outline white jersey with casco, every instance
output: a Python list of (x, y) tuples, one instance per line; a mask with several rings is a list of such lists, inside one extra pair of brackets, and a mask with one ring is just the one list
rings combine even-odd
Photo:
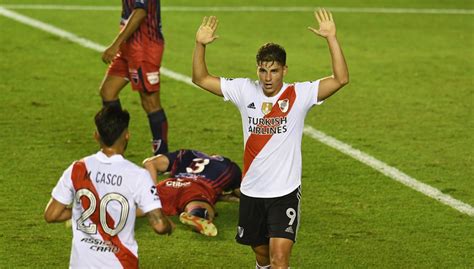
[(236, 105), (241, 114), (244, 139), (244, 162), (243, 177), (241, 185), (241, 192), (248, 196), (266, 198), (283, 196), (295, 190), (301, 183), (301, 172), (302, 168), (301, 145), (305, 116), (312, 106), (321, 103), (317, 100), (319, 85), (319, 81), (284, 84), (281, 90), (275, 96), (269, 97), (265, 96), (261, 86), (258, 81), (242, 78), (231, 79), (221, 78), (221, 87), (225, 101), (230, 101)]
[(134, 230), (136, 214), (136, 207), (140, 208), (145, 213), (162, 206), (152, 180), (148, 172), (119, 155), (108, 157), (100, 151), (95, 154), (75, 162), (65, 171), (52, 192), (52, 197), (62, 204), (68, 205), (72, 203), (72, 227), (73, 235), (70, 264), (70, 268), (138, 268), (138, 247), (134, 235)]

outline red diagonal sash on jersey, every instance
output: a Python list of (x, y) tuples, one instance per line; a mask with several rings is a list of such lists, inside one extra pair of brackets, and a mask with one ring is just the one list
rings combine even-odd
[[(243, 179), (254, 159), (260, 152), (272, 136), (271, 134), (263, 135), (258, 135), (252, 133), (247, 140), (245, 145), (244, 160), (244, 164)], [(287, 87), (278, 100), (273, 106), (271, 112), (264, 116), (264, 118), (282, 117), (288, 114), (292, 108), (296, 98), (296, 93), (294, 88), (294, 84)], [(279, 100), (289, 99), (288, 109), (286, 112), (282, 112), (279, 105)]]
[[(138, 268), (138, 259), (127, 247), (123, 245), (118, 236), (110, 236), (109, 234), (105, 233), (100, 222), (99, 208), (100, 200), (98, 193), (89, 176), (87, 170), (85, 163), (83, 161), (79, 161), (74, 163), (71, 177), (73, 184), (74, 188), (76, 192), (81, 189), (87, 189), (93, 193), (97, 201), (96, 208), (90, 218), (93, 223), (97, 225), (97, 228), (104, 241), (109, 241), (113, 243), (119, 250), (115, 254), (121, 264), (125, 268)], [(89, 208), (90, 204), (89, 199), (84, 196), (81, 197), (81, 202), (84, 209)], [(110, 215), (106, 212), (106, 222), (109, 227), (115, 227), (114, 221)]]

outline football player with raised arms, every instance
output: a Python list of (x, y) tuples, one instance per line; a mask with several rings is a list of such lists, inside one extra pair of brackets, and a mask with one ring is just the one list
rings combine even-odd
[[(179, 215), (179, 219), (183, 224), (188, 225), (195, 231), (207, 236), (216, 236), (218, 232), (213, 222), (216, 215), (214, 204), (219, 200), (232, 201), (238, 201), (241, 178), (241, 170), (238, 165), (226, 157), (218, 155), (208, 155), (200, 151), (188, 149), (183, 149), (159, 155), (144, 160), (143, 165), (149, 171), (157, 186), (158, 191), (163, 207), (163, 213), (168, 216)], [(170, 178), (158, 182), (157, 173), (163, 173), (169, 171)]]
[(256, 58), (258, 82), (245, 78), (227, 79), (209, 74), (205, 60), (206, 46), (215, 40), (218, 21), (215, 16), (205, 17), (197, 32), (193, 60), (193, 82), (202, 88), (235, 104), (241, 113), (244, 139), (244, 162), (239, 211), (239, 218), (236, 239), (238, 243), (251, 246), (256, 256), (256, 268), (288, 268), (292, 246), (296, 240), (300, 216), (302, 159), (301, 152), (301, 142), (305, 117), (310, 108), (322, 102), (349, 82), (348, 69), (342, 51), (336, 36), (336, 27), (331, 13), (322, 8), (314, 12), (314, 16), (320, 26), (316, 28), (308, 27), (311, 32), (327, 41), (332, 62), (332, 75), (321, 79), (305, 82), (287, 83), (283, 81), (288, 69), (285, 50), (278, 44), (268, 43), (259, 48)]
[(60, 222), (72, 219), (72, 226), (73, 236), (70, 263), (70, 268), (138, 268), (138, 246), (134, 236), (134, 231), (137, 207), (146, 214), (154, 231), (159, 234), (171, 234), (175, 225), (160, 211), (162, 206), (153, 181), (148, 171), (134, 164), (123, 157), (129, 138), (128, 126), (130, 117), (128, 112), (116, 107), (104, 107), (95, 116), (96, 131), (94, 136), (100, 145), (100, 151), (75, 162), (67, 168), (52, 191), (52, 197), (45, 210), (44, 217), (47, 222)]

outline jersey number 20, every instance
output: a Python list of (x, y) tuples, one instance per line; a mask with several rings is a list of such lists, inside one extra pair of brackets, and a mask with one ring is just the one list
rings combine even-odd
[[(107, 193), (100, 201), (99, 210), (99, 214), (100, 224), (103, 228), (104, 232), (111, 236), (115, 236), (124, 228), (129, 212), (129, 205), (127, 199), (123, 195), (116, 193)], [(77, 221), (77, 228), (82, 231), (88, 234), (96, 234), (97, 230), (97, 224), (92, 223), (87, 226), (83, 223), (92, 215), (93, 215), (96, 209), (97, 201), (95, 196), (90, 190), (86, 189), (81, 189), (76, 192), (75, 198), (77, 203), (79, 203), (81, 197), (85, 196), (90, 200), (90, 205), (81, 215)], [(120, 218), (115, 228), (109, 227), (106, 220), (108, 203), (112, 201), (116, 201), (121, 205), (121, 209)]]

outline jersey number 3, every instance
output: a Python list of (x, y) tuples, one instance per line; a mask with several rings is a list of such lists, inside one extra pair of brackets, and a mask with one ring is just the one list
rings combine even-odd
[[(111, 236), (117, 235), (124, 227), (126, 223), (128, 217), (129, 211), (129, 205), (127, 199), (123, 195), (116, 193), (107, 193), (100, 201), (99, 208), (99, 217), (100, 223), (105, 233)], [(89, 206), (81, 215), (76, 221), (77, 225), (77, 229), (85, 233), (90, 234), (97, 234), (97, 224), (91, 223), (87, 226), (85, 222), (89, 217), (93, 215), (97, 208), (97, 201), (95, 196), (90, 190), (86, 189), (81, 189), (76, 192), (75, 198), (77, 203), (80, 203), (80, 199), (84, 196), (87, 197), (90, 202)], [(107, 207), (110, 201), (115, 201), (119, 203), (121, 207), (120, 218), (115, 228), (113, 227), (109, 227), (107, 223)]]
[(207, 166), (210, 162), (210, 159), (196, 158), (194, 160), (193, 158), (193, 163), (189, 166), (191, 167), (186, 167), (186, 171), (187, 173), (198, 174), (204, 171), (206, 164)]

